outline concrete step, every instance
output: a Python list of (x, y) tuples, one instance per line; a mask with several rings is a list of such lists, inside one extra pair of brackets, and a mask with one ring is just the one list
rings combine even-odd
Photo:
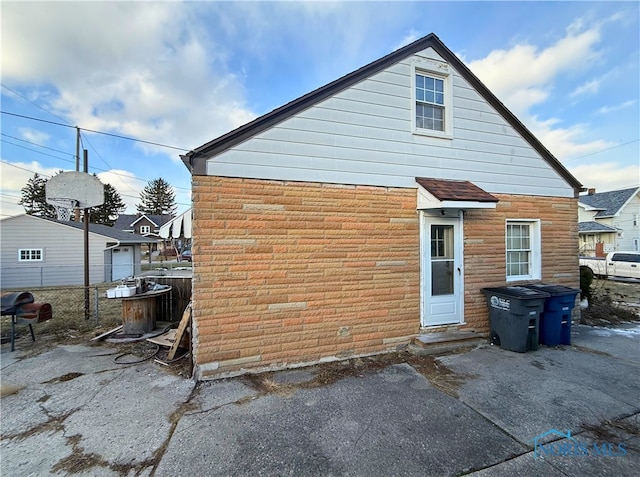
[(464, 348), (473, 347), (487, 343), (487, 339), (479, 334), (471, 331), (465, 331), (453, 330), (444, 332), (426, 333), (419, 335), (412, 340), (407, 349), (412, 354), (422, 356), (439, 354), (458, 350)]

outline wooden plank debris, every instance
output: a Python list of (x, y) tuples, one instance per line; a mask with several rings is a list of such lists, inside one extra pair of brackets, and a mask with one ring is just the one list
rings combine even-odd
[(177, 329), (171, 329), (166, 332), (158, 336), (150, 338), (147, 338), (147, 341), (162, 346), (166, 347), (170, 347), (174, 344), (177, 331)]
[(190, 301), (183, 314), (182, 318), (180, 322), (175, 336), (175, 340), (168, 354), (167, 359), (169, 361), (173, 360), (181, 342), (186, 330), (189, 325), (191, 318), (192, 305)]
[(109, 336), (110, 335), (115, 333), (119, 331), (123, 328), (123, 325), (121, 325), (104, 333), (91, 339), (90, 341), (99, 341), (103, 340)]

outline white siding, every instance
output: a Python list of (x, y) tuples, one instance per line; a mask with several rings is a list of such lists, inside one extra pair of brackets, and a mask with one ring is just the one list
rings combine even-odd
[[(8, 289), (47, 286), (80, 285), (84, 284), (83, 231), (63, 225), (25, 215), (4, 219), (0, 226), (1, 255), (1, 289)], [(107, 246), (107, 238), (90, 232), (89, 236), (90, 250), (90, 283), (104, 282), (104, 251)], [(43, 249), (43, 261), (18, 262), (18, 253), (19, 249)]]
[[(640, 198), (637, 193), (622, 209), (620, 215), (612, 219), (612, 225), (622, 231), (622, 236), (618, 236), (617, 243), (617, 250), (626, 251), (630, 251), (635, 250), (634, 239), (640, 241), (640, 225), (638, 225), (640, 220)], [(634, 215), (637, 220), (634, 227)]]
[[(572, 197), (575, 191), (453, 68), (453, 140), (412, 134), (411, 91), (411, 77), (413, 56), (315, 105), (207, 161), (207, 175), (401, 187), (416, 187), (414, 177), (469, 180), (489, 192)], [(434, 51), (420, 53), (434, 58)]]

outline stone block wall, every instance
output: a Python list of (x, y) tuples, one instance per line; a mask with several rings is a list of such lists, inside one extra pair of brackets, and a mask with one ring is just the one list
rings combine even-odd
[[(251, 368), (280, 367), (387, 351), (406, 343), (420, 331), (419, 215), (416, 209), (416, 189), (408, 189), (195, 176), (193, 183), (194, 278), (193, 287), (194, 358), (197, 379), (234, 375)], [(505, 218), (542, 218), (543, 279), (572, 286), (577, 286), (577, 199), (500, 196), (497, 210), (467, 211), (464, 222), (465, 250), (465, 327), (487, 332), (489, 316), (480, 287), (504, 285), (505, 267)]]

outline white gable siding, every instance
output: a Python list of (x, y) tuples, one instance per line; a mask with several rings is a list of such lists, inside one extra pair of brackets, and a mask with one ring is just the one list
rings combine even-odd
[[(2, 220), (0, 231), (2, 271), (1, 276), (1, 289), (7, 289), (47, 286), (82, 285), (84, 281), (83, 231), (63, 225), (25, 215)], [(107, 246), (107, 238), (90, 232), (89, 236), (90, 250), (90, 283), (104, 282), (104, 251)], [(43, 249), (43, 261), (23, 262), (17, 261), (19, 249)]]
[(412, 62), (421, 62), (420, 56), (436, 56), (431, 49), (395, 65), (327, 99), (226, 151), (207, 161), (207, 175), (400, 187), (416, 187), (414, 177), (469, 180), (489, 192), (568, 197), (573, 197), (574, 190), (459, 74), (450, 67), (453, 74), (453, 139), (435, 138), (412, 133), (412, 93), (411, 88)]

